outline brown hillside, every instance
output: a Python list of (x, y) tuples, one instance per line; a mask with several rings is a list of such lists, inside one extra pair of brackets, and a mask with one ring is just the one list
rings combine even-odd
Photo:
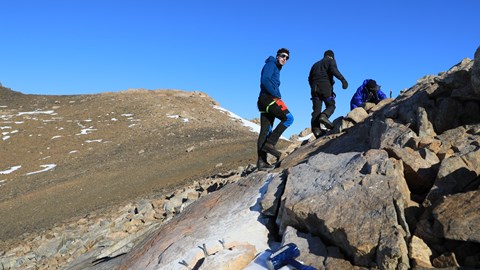
[(214, 107), (217, 103), (204, 93), (169, 90), (131, 90), (114, 93), (105, 93), (93, 95), (53, 96), (25, 95), (0, 86), (0, 241), (12, 240), (24, 233), (46, 228), (69, 218), (86, 215), (92, 211), (153, 194), (165, 189), (181, 185), (190, 180), (228, 171), (255, 162), (255, 149), (257, 134)]

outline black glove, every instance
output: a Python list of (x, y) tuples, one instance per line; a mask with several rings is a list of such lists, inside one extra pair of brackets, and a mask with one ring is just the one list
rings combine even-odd
[(348, 87), (348, 83), (344, 78), (342, 81), (342, 87), (343, 89), (347, 89)]

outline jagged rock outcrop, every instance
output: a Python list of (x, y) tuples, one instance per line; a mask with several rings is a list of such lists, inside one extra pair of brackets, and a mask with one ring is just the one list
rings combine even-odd
[[(480, 204), (475, 198), (480, 184), (480, 117), (479, 96), (472, 85), (475, 77), (473, 60), (465, 59), (448, 71), (437, 76), (426, 76), (396, 99), (354, 110), (345, 117), (335, 120), (335, 127), (325, 138), (313, 141), (290, 156), (287, 167), (299, 162), (303, 163), (288, 169), (286, 186), (277, 220), (282, 227), (291, 226), (318, 236), (327, 243), (338, 247), (352, 264), (365, 267), (377, 267), (381, 269), (407, 269), (411, 267), (480, 267), (480, 243), (476, 237), (476, 226)], [(374, 150), (379, 158), (374, 170), (366, 170), (369, 166), (354, 165), (361, 158), (351, 158), (356, 154), (366, 159)], [(395, 207), (384, 203), (379, 195), (385, 195)], [(385, 183), (396, 192), (381, 188)], [(391, 176), (392, 168), (396, 168), (396, 177)], [(378, 217), (372, 219), (372, 213), (376, 213)], [(393, 214), (391, 209), (395, 209), (397, 217)], [(395, 236), (393, 240), (384, 238)], [(405, 184), (409, 189), (401, 188)]]

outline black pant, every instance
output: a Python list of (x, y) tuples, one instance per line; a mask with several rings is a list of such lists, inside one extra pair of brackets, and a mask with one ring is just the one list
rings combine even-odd
[[(320, 132), (320, 125), (319, 118), (321, 114), (325, 114), (328, 119), (334, 112), (336, 107), (335, 104), (335, 95), (333, 91), (333, 86), (328, 83), (320, 83), (311, 85), (312, 107), (313, 113), (312, 111), (311, 126), (312, 132)], [(325, 110), (322, 111), (322, 106), (325, 102)]]
[[(283, 123), (288, 120), (287, 115), (289, 113), (288, 108), (279, 106), (277, 103), (270, 104), (273, 100), (273, 97), (263, 96), (259, 98), (257, 103), (259, 111), (261, 112), (260, 117), (260, 129), (259, 136), (257, 142), (257, 150), (258, 158), (266, 162), (267, 160), (267, 153), (261, 150), (263, 146), (267, 140), (274, 145), (276, 144), (281, 134), (285, 131), (287, 127)], [(277, 118), (281, 121), (273, 131), (273, 127), (275, 118)], [(266, 109), (269, 104), (268, 113)]]

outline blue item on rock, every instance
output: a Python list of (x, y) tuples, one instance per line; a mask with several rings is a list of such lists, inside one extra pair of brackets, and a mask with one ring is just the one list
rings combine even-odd
[(292, 266), (299, 270), (317, 270), (310, 266), (306, 266), (294, 259), (300, 256), (300, 251), (294, 243), (290, 243), (283, 246), (277, 251), (269, 256), (268, 261), (267, 259), (267, 264), (270, 270), (277, 270), (287, 265)]

